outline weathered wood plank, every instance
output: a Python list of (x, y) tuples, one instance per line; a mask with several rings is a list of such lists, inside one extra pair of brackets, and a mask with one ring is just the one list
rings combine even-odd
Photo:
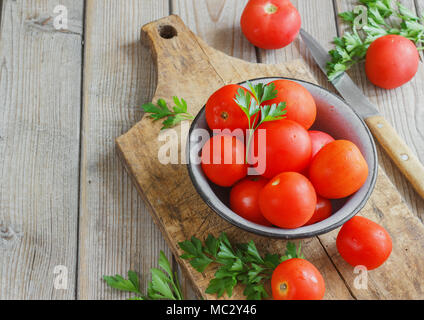
[[(205, 238), (208, 233), (216, 234), (225, 230), (234, 241), (243, 242), (247, 240), (254, 240), (260, 249), (283, 253), (285, 242), (257, 236), (229, 225), (210, 210), (195, 191), (187, 174), (186, 165), (162, 165), (158, 162), (157, 155), (161, 142), (157, 140), (161, 123), (153, 123), (149, 118), (144, 118), (125, 135), (118, 138), (117, 145), (124, 161), (139, 190), (151, 205), (153, 217), (161, 227), (163, 234), (174, 253), (178, 255), (182, 253), (175, 243), (194, 236)], [(172, 16), (146, 25), (143, 29), (153, 44), (159, 67), (158, 86), (154, 97), (170, 100), (173, 95), (183, 94), (189, 103), (189, 112), (197, 113), (212, 92), (226, 83), (234, 83), (257, 77), (284, 75), (314, 81), (301, 62), (293, 61), (283, 65), (269, 65), (250, 63), (230, 57), (210, 47), (202, 40), (191, 33), (178, 17)], [(321, 269), (328, 281), (326, 298), (350, 299), (351, 296), (326, 255), (325, 251), (316, 238), (304, 242), (304, 254)], [(179, 260), (186, 272), (195, 283), (197, 292), (206, 298), (214, 299), (215, 297), (204, 293), (214, 269), (209, 270), (203, 274), (194, 271), (188, 262)], [(171, 39), (161, 37), (158, 29), (167, 23), (177, 30), (177, 36)], [(241, 288), (237, 288), (233, 298), (241, 298)]]
[[(354, 296), (359, 299), (418, 299), (423, 297), (423, 289), (420, 275), (422, 271), (419, 261), (423, 259), (422, 252), (423, 239), (422, 234), (424, 230), (418, 218), (413, 216), (398, 194), (390, 194), (384, 191), (391, 188), (391, 181), (381, 172), (373, 195), (367, 205), (360, 213), (383, 225), (392, 236), (394, 243), (393, 251), (389, 260), (380, 268), (369, 273), (366, 291), (354, 285), (355, 279), (358, 275), (340, 256), (335, 245), (338, 230), (318, 237)], [(391, 99), (393, 92), (384, 92), (385, 99)], [(357, 66), (355, 76), (363, 75), (363, 71)], [(389, 270), (397, 270), (399, 277), (391, 278), (392, 272)], [(340, 1), (337, 10), (344, 11), (351, 7), (340, 7)], [(401, 101), (401, 106), (404, 102), (406, 107), (408, 107), (407, 101)], [(386, 157), (384, 153), (380, 152), (380, 156)], [(321, 40), (322, 35), (317, 37)], [(366, 82), (365, 76), (362, 80)], [(344, 29), (340, 26), (340, 30)], [(410, 252), (414, 252), (411, 256)]]
[[(18, 1), (6, 0), (1, 2), (0, 61), (0, 269), (0, 299), (73, 299), (75, 295), (75, 277), (77, 255), (78, 185), (79, 167), (80, 108), (83, 0), (60, 0)], [(68, 7), (68, 30), (56, 30), (53, 26), (54, 9), (59, 3)], [(68, 269), (67, 290), (57, 290), (53, 288), (54, 267), (62, 264)]]
[(116, 157), (114, 139), (127, 130), (142, 117), (140, 105), (152, 98), (156, 80), (156, 74), (149, 49), (140, 45), (140, 29), (143, 24), (169, 14), (168, 1), (144, 0), (121, 1), (117, 0), (100, 1), (88, 0), (86, 6), (86, 39), (84, 73), (84, 99), (82, 155), (81, 170), (80, 245), (78, 295), (78, 299), (111, 299), (128, 297), (115, 290), (109, 289), (101, 279), (103, 274), (125, 274), (129, 269), (137, 271), (141, 275), (143, 292), (147, 289), (151, 267), (156, 266), (160, 250), (164, 250), (168, 257), (172, 257), (158, 229), (153, 223), (142, 200), (124, 170), (121, 162)]
[(417, 12), (420, 17), (424, 16), (424, 2), (421, 0), (415, 0), (415, 4)]
[[(424, 111), (421, 106), (421, 102), (424, 98), (424, 65), (420, 63), (419, 71), (414, 79), (400, 88), (389, 90), (378, 88), (368, 81), (364, 71), (364, 65), (360, 64), (354, 67), (349, 73), (353, 79), (357, 84), (377, 107), (385, 118), (389, 121), (411, 149), (423, 163), (424, 161), (424, 118)], [(386, 154), (382, 148), (378, 144), (379, 157), (380, 163), (391, 180), (404, 198), (411, 209), (423, 222), (424, 219), (424, 201), (414, 190), (410, 184)], [(338, 12), (341, 12), (352, 9), (356, 2), (351, 0), (347, 1), (337, 0), (337, 6)], [(414, 0), (404, 0), (400, 1), (415, 12)], [(339, 18), (339, 28), (342, 32), (345, 27), (341, 23)]]
[[(247, 40), (243, 35), (240, 28), (240, 20), (241, 14), (248, 0), (235, 1), (217, 0), (198, 1), (194, 0), (172, 0), (173, 13), (178, 14), (190, 29), (213, 47), (229, 55), (252, 62), (256, 62), (257, 60), (255, 49)], [(196, 297), (194, 290), (191, 287), (191, 283), (181, 274), (187, 298), (192, 299)]]
[[(322, 42), (324, 46), (329, 47), (332, 40), (336, 34), (334, 10), (332, 0), (327, 0), (323, 1), (292, 1), (298, 10), (302, 18), (302, 27)], [(325, 76), (313, 60), (308, 50), (299, 37), (290, 45), (280, 50), (259, 50), (259, 60), (264, 63), (280, 63), (301, 58), (305, 60), (313, 74), (320, 84), (329, 89), (334, 90), (326, 80)], [(311, 244), (312, 238), (304, 241), (311, 250), (305, 253), (306, 256), (313, 257), (319, 262), (317, 266), (323, 273), (326, 280), (326, 285), (331, 287), (338, 286), (343, 286), (347, 292), (346, 285), (343, 280), (339, 276), (330, 259), (326, 255), (325, 251), (320, 244), (318, 240), (314, 239), (316, 245)], [(342, 297), (331, 296), (327, 294), (327, 298), (333, 299)], [(319, 15), (315, 14), (317, 12), (321, 13)]]
[(242, 34), (240, 27), (240, 18), (244, 8), (248, 0), (233, 1), (221, 0), (208, 0), (204, 1), (188, 0), (172, 0), (173, 4), (173, 13), (178, 14), (188, 27), (197, 35), (207, 42), (210, 46), (227, 54), (251, 62), (256, 62), (257, 60), (255, 49)]

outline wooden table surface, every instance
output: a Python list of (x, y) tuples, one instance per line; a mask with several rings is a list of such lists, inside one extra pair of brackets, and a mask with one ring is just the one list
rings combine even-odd
[[(141, 46), (139, 39), (140, 27), (146, 23), (171, 14), (178, 14), (190, 28), (212, 46), (230, 55), (253, 62), (275, 63), (301, 58), (306, 61), (321, 85), (333, 90), (312, 60), (304, 45), (298, 39), (286, 49), (271, 51), (256, 50), (243, 36), (239, 27), (240, 14), (248, 0), (4, 0), (0, 2), (1, 29), (0, 34), (0, 299), (125, 299), (127, 295), (108, 288), (102, 280), (104, 274), (125, 274), (130, 268), (141, 274), (143, 291), (148, 286), (150, 268), (155, 266), (161, 249), (172, 259), (170, 252), (115, 153), (115, 139), (125, 132), (142, 117), (141, 104), (150, 100), (155, 89), (156, 75), (149, 48)], [(424, 163), (424, 70), (422, 64), (415, 79), (401, 88), (389, 91), (376, 88), (367, 81), (361, 66), (355, 68), (349, 73)], [(352, 7), (353, 0), (292, 0), (303, 17), (303, 27), (329, 48), (333, 37), (344, 30), (335, 14)], [(418, 196), (379, 147), (380, 162), (414, 213), (424, 221), (424, 201)], [(66, 29), (58, 30), (55, 25), (60, 3), (67, 10), (68, 24)], [(424, 0), (403, 0), (404, 4), (418, 12), (424, 11)], [(184, 292), (188, 298), (196, 299), (189, 282), (183, 279)], [(59, 275), (64, 276), (67, 269), (66, 283), (58, 287), (53, 284)]]

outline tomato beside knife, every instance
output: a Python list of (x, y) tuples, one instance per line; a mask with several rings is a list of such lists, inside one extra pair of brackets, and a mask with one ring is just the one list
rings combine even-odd
[(298, 34), (301, 26), (301, 18), (299, 13), (289, 0), (250, 0), (247, 4), (243, 12), (241, 19), (241, 29), (248, 40), (254, 45), (263, 49), (277, 49), (285, 47), (293, 41)]

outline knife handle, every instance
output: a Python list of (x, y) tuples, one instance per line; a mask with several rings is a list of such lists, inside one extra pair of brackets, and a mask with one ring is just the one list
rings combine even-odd
[(365, 119), (365, 121), (370, 129), (374, 136), (382, 146), (396, 165), (401, 171), (412, 185), (419, 195), (424, 199), (424, 167), (403, 140), (399, 136), (393, 127), (381, 116), (373, 116)]

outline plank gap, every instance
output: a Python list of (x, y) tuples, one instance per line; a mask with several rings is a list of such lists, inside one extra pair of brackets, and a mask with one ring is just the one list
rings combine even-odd
[(337, 2), (337, 0), (332, 0), (333, 4), (334, 15), (335, 21), (335, 26), (337, 35), (339, 38), (341, 34), (339, 24), (339, 18), (338, 16), (339, 10)]
[(173, 0), (168, 0), (169, 14), (170, 15), (172, 15), (174, 12), (173, 4)]
[(255, 46), (255, 51), (256, 59), (257, 63), (262, 63), (262, 58), (260, 53), (260, 49), (259, 48)]
[(325, 253), (332, 264), (337, 273), (344, 283), (348, 291), (352, 297), (353, 299), (357, 300), (357, 298), (353, 292), (352, 291), (346, 280), (347, 279), (345, 279), (330, 255), (325, 246), (322, 242), (319, 236), (315, 238), (317, 238)]
[(80, 99), (80, 123), (79, 146), (79, 151), (78, 158), (79, 156), (78, 171), (79, 172), (78, 179), (78, 188), (77, 221), (77, 228), (76, 251), (75, 281), (75, 300), (78, 300), (79, 296), (78, 292), (79, 287), (78, 283), (79, 279), (79, 256), (80, 248), (79, 250), (80, 243), (79, 239), (80, 229), (81, 195), (82, 169), (83, 133), (84, 111), (84, 77), (85, 55), (85, 38), (86, 16), (87, 0), (84, 0), (83, 5), (82, 33), (81, 36), (81, 68)]
[(2, 28), (2, 14), (4, 2), (3, 0), (0, 0), (0, 32)]

